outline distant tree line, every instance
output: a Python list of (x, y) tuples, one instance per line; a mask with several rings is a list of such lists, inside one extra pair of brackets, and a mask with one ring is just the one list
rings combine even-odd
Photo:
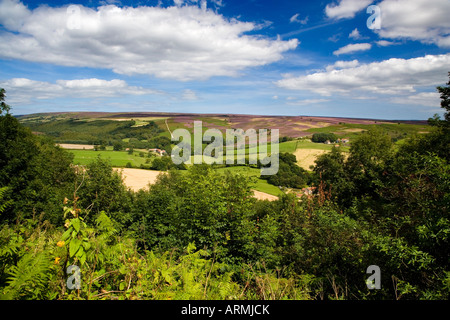
[(337, 140), (337, 136), (333, 133), (314, 133), (312, 136), (311, 141), (314, 142), (319, 143), (323, 143), (327, 141), (332, 142), (336, 142)]

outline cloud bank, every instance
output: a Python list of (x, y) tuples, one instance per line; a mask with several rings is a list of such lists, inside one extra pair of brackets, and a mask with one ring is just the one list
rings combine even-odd
[[(353, 94), (402, 95), (411, 95), (421, 89), (444, 84), (446, 81), (448, 69), (450, 71), (450, 54), (444, 54), (442, 55), (427, 55), (423, 57), (404, 59), (394, 58), (382, 61), (365, 64), (359, 64), (356, 60), (345, 62), (338, 62), (334, 65), (328, 67), (328, 70), (297, 77), (293, 76), (288, 76), (274, 83), (281, 88), (302, 91), (309, 91), (324, 96), (330, 96), (334, 94), (348, 95)], [(421, 104), (424, 104), (424, 99), (432, 99), (435, 95), (420, 94)], [(398, 103), (400, 98), (394, 102)]]
[(41, 100), (72, 97), (81, 98), (92, 98), (115, 97), (126, 95), (137, 95), (160, 94), (161, 92), (154, 90), (141, 87), (129, 86), (125, 81), (117, 79), (110, 80), (106, 80), (94, 78), (71, 80), (58, 80), (54, 83), (43, 81), (38, 81), (25, 78), (14, 78), (0, 81), (0, 86), (6, 89), (8, 96), (12, 99), (8, 99), (8, 103), (16, 104), (25, 104), (35, 100)]

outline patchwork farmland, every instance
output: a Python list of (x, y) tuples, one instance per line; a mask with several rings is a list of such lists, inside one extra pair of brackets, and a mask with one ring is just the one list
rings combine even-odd
[[(18, 117), (24, 125), (30, 127), (35, 134), (51, 136), (62, 148), (68, 149), (74, 156), (73, 163), (77, 165), (87, 165), (99, 157), (106, 159), (116, 168), (124, 168), (124, 182), (133, 190), (138, 190), (153, 182), (160, 171), (154, 162), (159, 162), (161, 157), (149, 151), (158, 148), (162, 150), (172, 148), (176, 142), (170, 141), (171, 133), (178, 128), (187, 129), (193, 137), (194, 121), (202, 121), (203, 133), (208, 129), (218, 129), (225, 135), (227, 129), (270, 129), (279, 129), (279, 152), (294, 154), (298, 166), (308, 171), (313, 167), (318, 156), (331, 151), (334, 144), (315, 143), (310, 141), (314, 133), (333, 133), (340, 139), (345, 139), (350, 142), (339, 146), (341, 151), (345, 153), (349, 151), (351, 142), (365, 131), (376, 126), (384, 130), (399, 143), (406, 137), (426, 133), (431, 130), (426, 121), (388, 121), (373, 119), (363, 119), (297, 116), (279, 116), (215, 114), (151, 113), (153, 112), (129, 113), (81, 112), (75, 113), (54, 113), (36, 114)], [(259, 176), (259, 169), (246, 167), (219, 167), (215, 170), (225, 171), (230, 170), (255, 179), (254, 188), (257, 196), (268, 199), (282, 194), (279, 188), (269, 183)], [(260, 148), (250, 148), (246, 145), (245, 152), (247, 164), (249, 154), (257, 153)], [(269, 143), (268, 152), (272, 151)]]

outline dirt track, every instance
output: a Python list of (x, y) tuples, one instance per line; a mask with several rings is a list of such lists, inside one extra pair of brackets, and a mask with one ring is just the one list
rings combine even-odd
[[(164, 172), (160, 171), (147, 170), (130, 168), (113, 168), (118, 171), (122, 171), (122, 175), (124, 179), (125, 184), (134, 191), (137, 191), (141, 189), (147, 189), (149, 184), (154, 184), (159, 174), (164, 174)], [(253, 190), (256, 198), (260, 200), (268, 200), (273, 201), (278, 199), (278, 197), (259, 191)]]

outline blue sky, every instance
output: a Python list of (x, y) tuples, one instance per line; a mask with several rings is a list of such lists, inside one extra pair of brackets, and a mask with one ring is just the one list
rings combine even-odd
[[(37, 1), (0, 0), (0, 86), (7, 90), (7, 103), (11, 105), (14, 114), (65, 111), (157, 111), (171, 112), (330, 116), (387, 119), (427, 119), (436, 113), (442, 114), (435, 86), (446, 84), (450, 67), (450, 0), (380, 0), (273, 1), (225, 0), (75, 1)], [(367, 7), (377, 6), (367, 13)]]

